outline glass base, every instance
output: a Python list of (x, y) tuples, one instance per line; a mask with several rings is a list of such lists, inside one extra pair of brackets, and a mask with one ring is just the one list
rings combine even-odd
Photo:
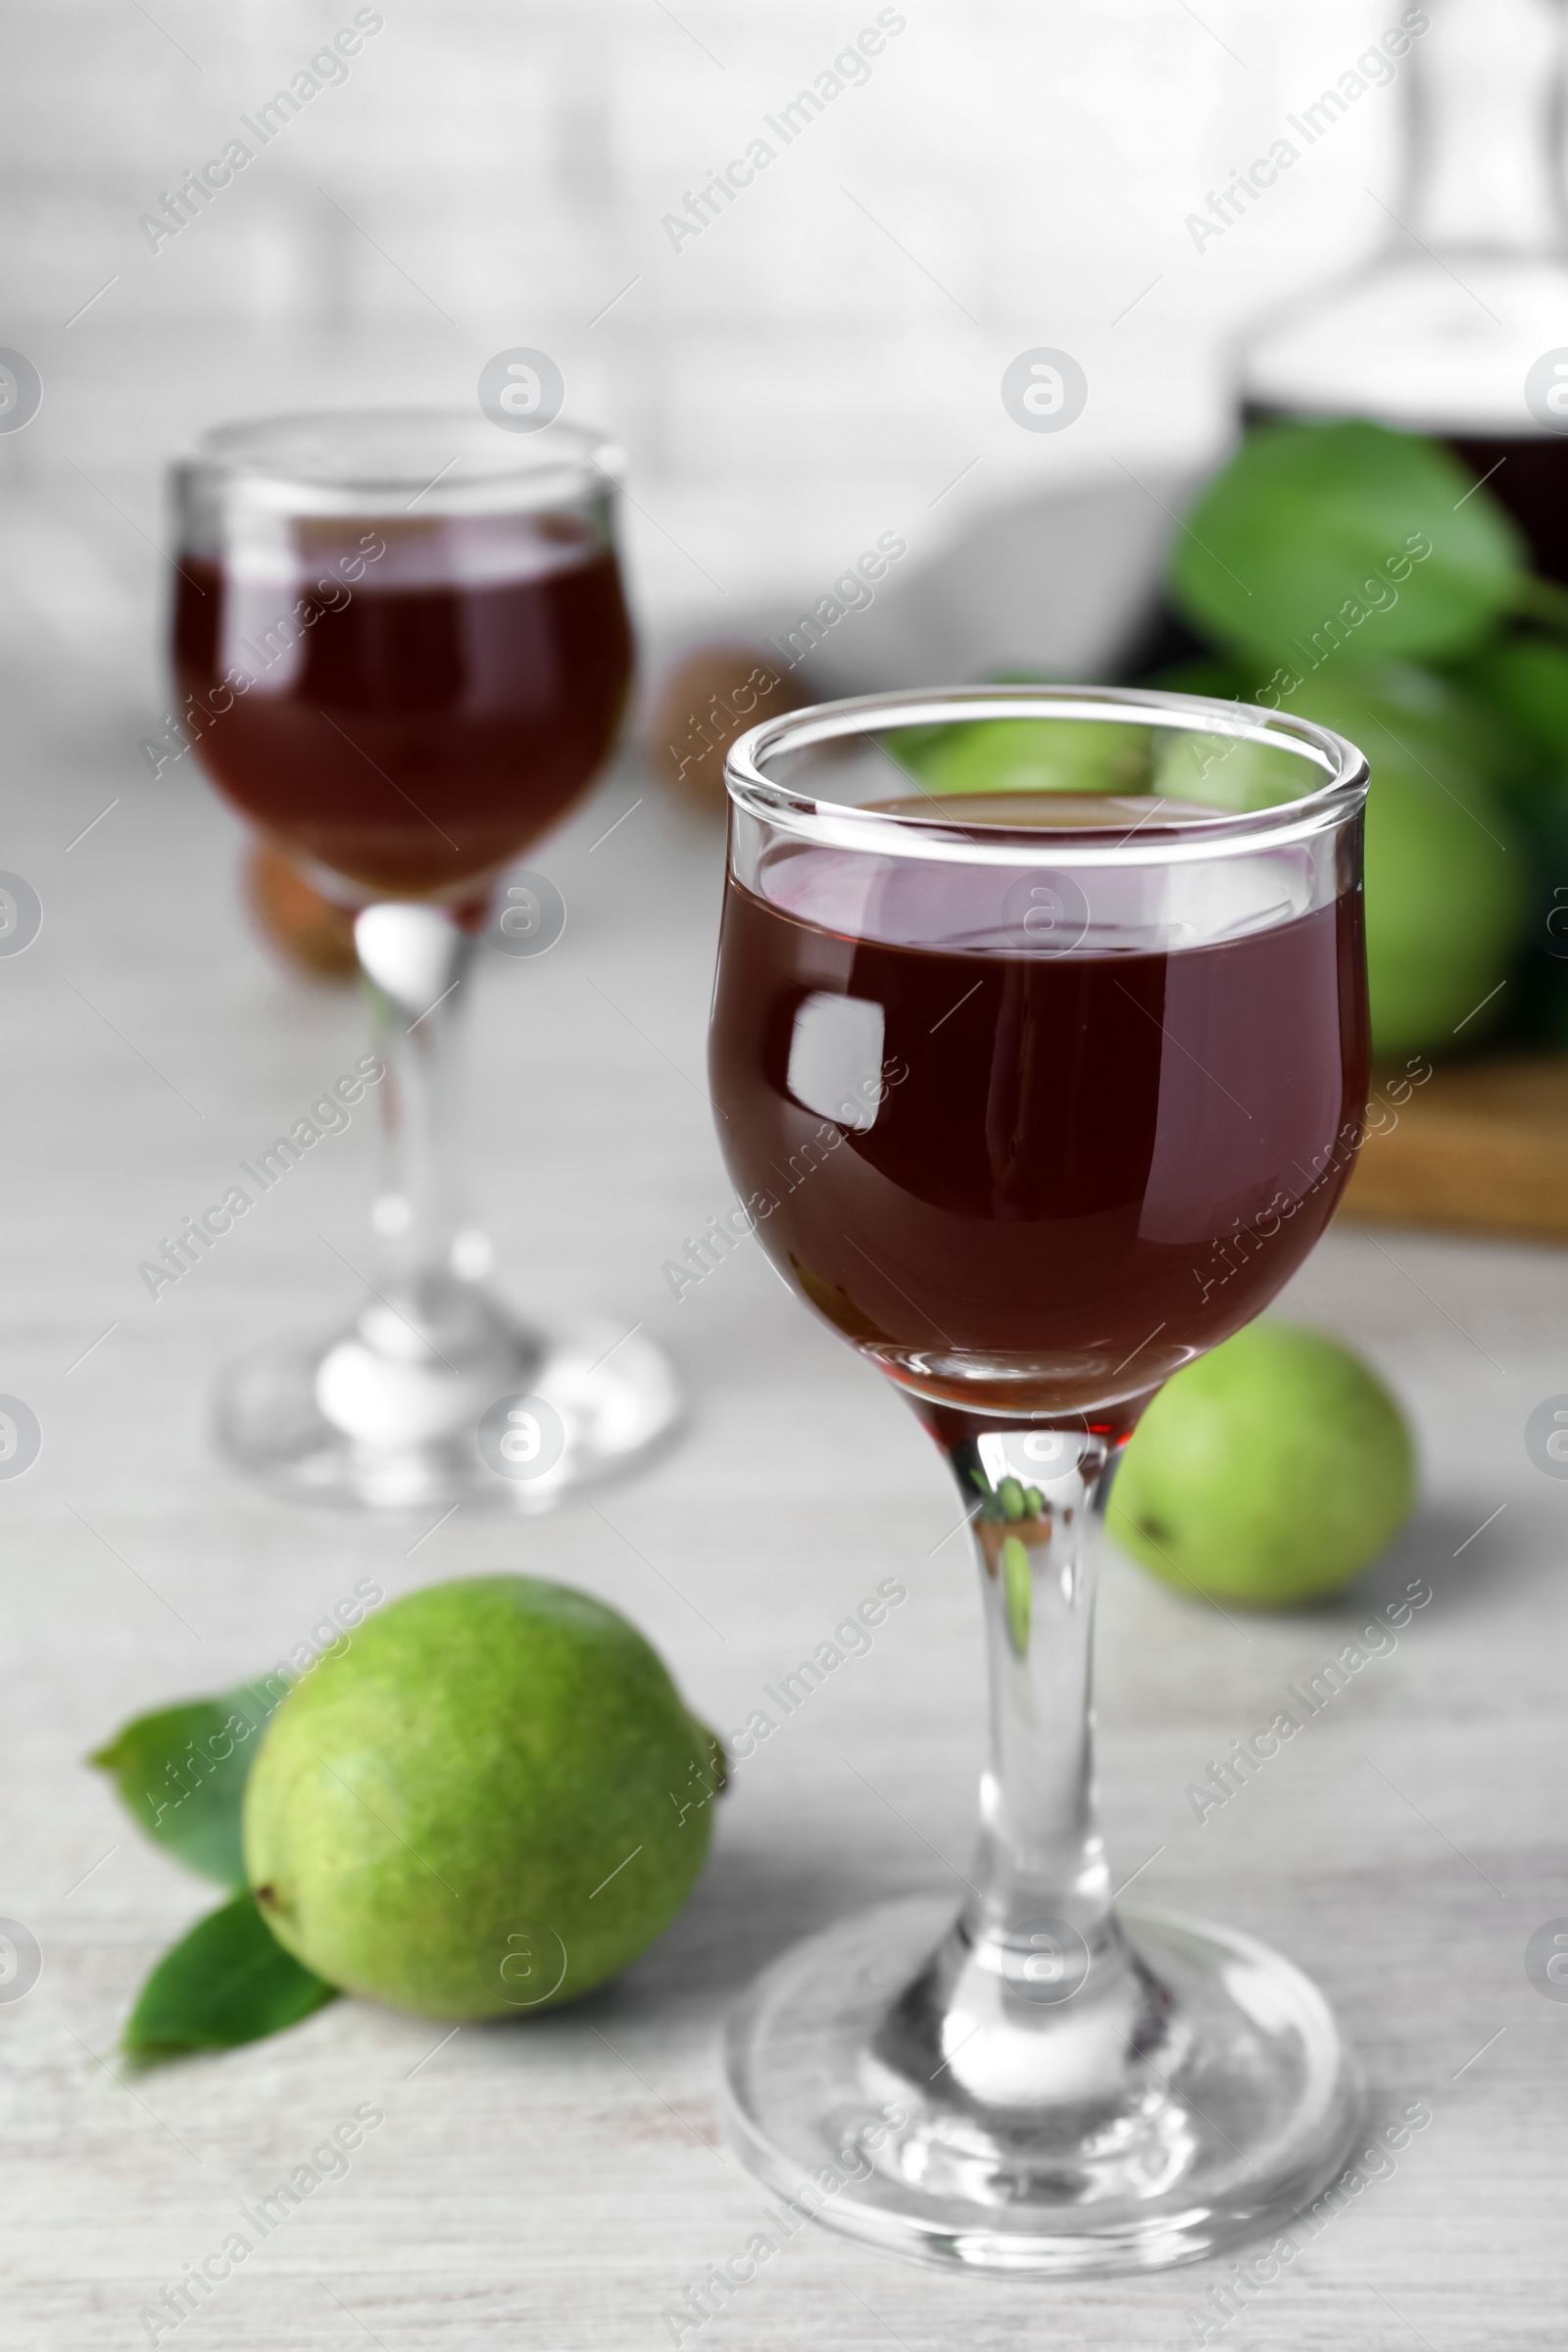
[(726, 2128), (748, 2167), (792, 2207), (842, 2232), (930, 2264), (1018, 2274), (1062, 2275), (1154, 2269), (1190, 2261), (1281, 2225), (1342, 2169), (1358, 2120), (1358, 2078), (1321, 1994), (1290, 1963), (1252, 1939), (1167, 1914), (1132, 1914), (1126, 1936), (1112, 1919), (1092, 1950), (1061, 1921), (1036, 1923), (1045, 1933), (985, 1944), (940, 1901), (920, 1897), (851, 1917), (790, 1949), (762, 1974), (731, 2018), (726, 2040)]
[(460, 1503), (539, 1515), (639, 1465), (670, 1439), (680, 1418), (680, 1396), (668, 1361), (641, 1333), (586, 1321), (561, 1333), (543, 1333), (513, 1321), (494, 1300), (465, 1285), (457, 1312), (415, 1324), (387, 1302), (371, 1301), (353, 1324), (324, 1339), (283, 1339), (261, 1346), (221, 1374), (215, 1398), (215, 1434), (220, 1452), (249, 1475), (297, 1499), (386, 1509), (425, 1509)]

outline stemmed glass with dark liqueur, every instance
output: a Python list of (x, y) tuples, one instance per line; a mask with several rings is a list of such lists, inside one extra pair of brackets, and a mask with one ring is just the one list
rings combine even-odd
[[(1159, 1382), (1253, 1317), (1301, 1261), (1333, 1210), (1360, 1137), (1369, 1066), (1359, 856), (1366, 764), (1349, 744), (1302, 721), (1154, 693), (1003, 687), (880, 697), (804, 711), (755, 730), (730, 753), (731, 842), (710, 1056), (719, 1134), (738, 1195), (780, 1273), (844, 1338), (901, 1386), (948, 1459), (975, 1534), (991, 1678), (992, 1735), (966, 1903), (921, 1898), (850, 1917), (775, 1960), (730, 2024), (729, 2123), (747, 2161), (783, 2194), (835, 2168), (825, 2223), (924, 2259), (1017, 2273), (1157, 2267), (1266, 2229), (1338, 2167), (1354, 2121), (1353, 2073), (1320, 1995), (1288, 1962), (1245, 1936), (1161, 1913), (1119, 1915), (1094, 1809), (1089, 1698), (1090, 1623), (1101, 1514), (1117, 1457)], [(1030, 789), (987, 798), (921, 792), (934, 741), (999, 724), (1015, 730)]]
[(469, 962), (484, 931), (511, 955), (544, 951), (558, 937), (564, 910), (537, 876), (502, 888), (507, 869), (580, 799), (610, 757), (628, 691), (633, 648), (612, 537), (616, 455), (600, 436), (561, 424), (531, 435), (504, 434), (479, 413), (387, 412), (285, 417), (210, 432), (174, 476), (179, 550), (172, 653), (187, 726), (211, 779), (328, 895), (356, 908), (356, 941), (373, 1022), (388, 1163), (373, 1216), (376, 1263), (368, 1297), (351, 1323), (326, 1337), (270, 1345), (233, 1369), (219, 1392), (219, 1435), (238, 1462), (291, 1492), (397, 1507), (484, 1498), (534, 1510), (637, 1458), (671, 1426), (676, 1398), (666, 1366), (643, 1338), (592, 1323), (559, 1335), (517, 1321), (485, 1285), (491, 1248), (462, 1207), (455, 1177), (454, 1042)]

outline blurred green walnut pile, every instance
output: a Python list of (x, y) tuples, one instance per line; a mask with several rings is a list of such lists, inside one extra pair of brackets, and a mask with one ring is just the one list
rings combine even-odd
[(229, 1888), (229, 1899), (166, 1954), (142, 1987), (125, 2031), (126, 2049), (143, 2060), (237, 2044), (295, 2022), (343, 1990), (443, 2021), (523, 2014), (576, 1998), (627, 1968), (675, 1919), (699, 1878), (724, 1775), (719, 1741), (685, 1706), (660, 1656), (628, 1621), (588, 1594), (539, 1579), (500, 1573), (428, 1587), (383, 1608), (286, 1689), (278, 1679), (134, 1720), (96, 1757), (142, 1827), (182, 1861)]
[(1199, 689), (1326, 723), (1361, 747), (1372, 768), (1366, 826), (1366, 925), (1374, 1053), (1382, 1058), (1455, 1051), (1508, 1027), (1568, 1047), (1568, 999), (1548, 956), (1526, 957), (1527, 934), (1550, 891), (1568, 798), (1568, 593), (1533, 575), (1518, 526), (1455, 458), (1438, 443), (1358, 420), (1269, 425), (1254, 431), (1199, 499), (1173, 551), (1168, 592), (1179, 615), (1216, 650)]
[[(1568, 589), (1535, 576), (1515, 522), (1442, 444), (1356, 419), (1260, 425), (1203, 489), (1176, 536), (1166, 587), (1170, 608), (1205, 652), (1145, 682), (1320, 721), (1365, 752), (1372, 776), (1366, 822), (1366, 923), (1374, 1054), (1384, 1060), (1463, 1051), (1489, 1037), (1568, 1050)], [(1301, 791), (1297, 758), (1200, 734), (1178, 739), (1139, 725), (1001, 720), (930, 733), (900, 752), (926, 791), (947, 795), (1031, 791), (1170, 797), (1240, 810), (1267, 807)]]

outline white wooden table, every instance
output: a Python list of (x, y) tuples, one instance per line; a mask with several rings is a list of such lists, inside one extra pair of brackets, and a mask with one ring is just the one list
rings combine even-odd
[[(659, 1270), (725, 1196), (701, 1077), (720, 864), (717, 838), (622, 772), (541, 858), (570, 903), (566, 939), (541, 962), (488, 964), (474, 1037), (474, 1175), (515, 1292), (547, 1307), (590, 1302), (665, 1340), (690, 1390), (692, 1424), (681, 1447), (643, 1481), (543, 1524), (460, 1514), (435, 1532), (291, 1510), (247, 1490), (207, 1448), (203, 1397), (215, 1363), (252, 1336), (347, 1305), (363, 1245), (374, 1136), (362, 1114), (156, 1305), (137, 1282), (137, 1262), (361, 1051), (356, 1001), (286, 978), (252, 936), (234, 889), (238, 829), (185, 765), (149, 782), (131, 718), (62, 669), (7, 697), (0, 862), (40, 892), (43, 934), (0, 968), (0, 1390), (26, 1399), (45, 1433), (36, 1466), (1, 1487), (0, 1904), (43, 1948), (37, 1986), (0, 2011), (3, 2341), (31, 2352), (144, 2344), (138, 2316), (361, 2105), (385, 2119), (170, 2340), (192, 2352), (288, 2346), (648, 2352), (672, 2340), (661, 2314), (749, 2236), (763, 2199), (717, 2141), (714, 2046), (723, 2005), (782, 1943), (872, 1895), (959, 1884), (981, 1730), (977, 1614), (945, 1473), (901, 1402), (792, 1301), (752, 1249), (674, 1303)], [(1421, 1515), (1355, 1599), (1318, 1613), (1234, 1625), (1112, 1562), (1101, 1637), (1102, 1782), (1115, 1857), (1146, 1898), (1207, 1912), (1276, 1941), (1319, 1979), (1366, 2060), (1374, 2121), (1425, 2099), (1432, 2125), (1217, 2341), (1377, 2352), (1561, 2345), (1568, 2276), (1568, 2007), (1533, 1990), (1522, 1960), (1530, 1933), (1568, 1909), (1568, 1742), (1563, 1700), (1568, 1490), (1532, 1467), (1521, 1435), (1530, 1408), (1568, 1384), (1568, 1255), (1344, 1230), (1330, 1235), (1288, 1303), (1370, 1349), (1416, 1416), (1426, 1467)], [(388, 1590), (500, 1566), (579, 1582), (627, 1611), (662, 1647), (695, 1705), (726, 1730), (884, 1574), (912, 1589), (874, 1643), (735, 1776), (707, 1873), (685, 1916), (622, 1983), (560, 2014), (455, 2034), (349, 2001), (250, 2049), (122, 2080), (112, 2050), (136, 1982), (209, 1895), (141, 1840), (81, 1756), (129, 1712), (233, 1682), (279, 1655), (365, 1575)], [(802, 2346), (1173, 2346), (1190, 2340), (1213, 2273), (1050, 2286), (952, 2278), (911, 2268), (807, 2229), (702, 2333), (720, 2352)], [(1436, 1597), (1265, 1774), (1200, 1828), (1183, 1788), (1383, 1600), (1418, 1575)]]

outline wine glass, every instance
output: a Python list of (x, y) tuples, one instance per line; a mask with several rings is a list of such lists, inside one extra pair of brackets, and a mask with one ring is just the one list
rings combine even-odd
[(1094, 1805), (1089, 1690), (1091, 1617), (1101, 1521), (1115, 1462), (1159, 1383), (1253, 1317), (1299, 1263), (1328, 1221), (1360, 1137), (1369, 1074), (1360, 862), (1366, 761), (1342, 738), (1285, 715), (1150, 691), (997, 686), (884, 695), (808, 710), (752, 730), (729, 754), (730, 846), (710, 1062), (723, 1150), (741, 1203), (785, 1281), (903, 1391), (949, 1461), (976, 1543), (990, 1677), (991, 1735), (967, 1901), (906, 1900), (847, 1918), (777, 1958), (732, 2017), (725, 2055), (729, 2127), (751, 2168), (834, 2228), (930, 2261), (1017, 2273), (1159, 2267), (1263, 2230), (1333, 2175), (1356, 2122), (1354, 2075), (1321, 1995), (1291, 1964), (1246, 1936), (1152, 1911), (1119, 1918)]
[[(483, 938), (512, 956), (545, 951), (563, 930), (565, 908), (546, 877), (523, 873), (496, 900), (505, 869), (581, 796), (611, 753), (632, 674), (632, 640), (617, 568), (612, 509), (619, 455), (600, 435), (564, 424), (514, 436), (476, 413), (393, 410), (285, 416), (211, 430), (173, 473), (178, 557), (172, 653), (186, 725), (208, 775), (326, 895), (350, 906), (375, 1047), (350, 1079), (377, 1094), (386, 1143), (368, 1295), (350, 1323), (326, 1335), (265, 1345), (224, 1376), (217, 1397), (219, 1442), (236, 1462), (285, 1492), (350, 1503), (400, 1507), (481, 1500), (535, 1511), (640, 1458), (671, 1430), (678, 1402), (665, 1361), (641, 1335), (592, 1323), (551, 1334), (515, 1320), (486, 1286), (492, 1249), (463, 1207), (456, 1177), (455, 1044), (472, 959)], [(241, 1170), (252, 1200), (282, 1178), (314, 1139), (308, 1117)]]

